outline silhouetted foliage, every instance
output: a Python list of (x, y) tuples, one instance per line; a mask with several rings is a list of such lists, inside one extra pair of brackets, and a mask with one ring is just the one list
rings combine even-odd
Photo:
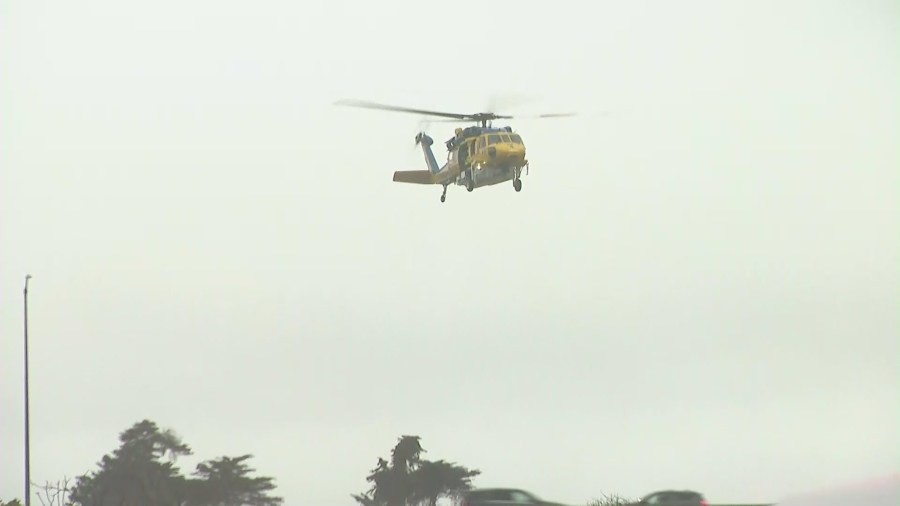
[(281, 498), (268, 496), (267, 493), (275, 489), (272, 478), (266, 477), (253, 477), (249, 476), (256, 470), (249, 467), (245, 462), (253, 456), (243, 455), (235, 458), (225, 456), (198, 464), (194, 474), (198, 479), (194, 480), (195, 486), (192, 492), (195, 500), (199, 500), (198, 504), (207, 505), (234, 506), (279, 506), (282, 502)]
[(476, 470), (470, 470), (460, 466), (440, 460), (434, 462), (425, 460), (419, 466), (413, 474), (413, 504), (418, 504), (424, 502), (429, 506), (436, 506), (438, 498), (442, 496), (457, 496), (462, 492), (471, 488), (471, 479), (481, 473)]
[(22, 503), (17, 499), (13, 499), (7, 502), (4, 502), (1, 498), (0, 501), (0, 506), (22, 506)]
[(592, 500), (587, 503), (587, 506), (623, 506), (630, 505), (637, 502), (636, 500), (628, 499), (618, 495), (619, 494), (605, 494), (601, 493), (601, 497)]
[(154, 422), (143, 420), (120, 434), (120, 447), (110, 455), (104, 455), (98, 464), (99, 470), (78, 477), (68, 497), (73, 506), (117, 506), (121, 505), (174, 506), (278, 506), (283, 499), (266, 495), (275, 488), (272, 478), (249, 476), (255, 470), (248, 467), (246, 462), (252, 456), (223, 457), (198, 464), (192, 478), (184, 477), (174, 463), (178, 457), (192, 454), (192, 449), (169, 430), (160, 430)]
[(477, 470), (470, 470), (461, 466), (441, 460), (431, 461), (421, 459), (421, 454), (426, 452), (421, 446), (419, 437), (406, 435), (400, 438), (391, 452), (391, 463), (380, 457), (376, 466), (365, 479), (372, 484), (367, 492), (351, 496), (362, 506), (413, 506), (422, 505), (435, 506), (439, 497), (451, 497), (471, 488), (471, 479), (481, 473)]
[(69, 497), (74, 504), (82, 506), (105, 506), (117, 504), (132, 504), (166, 506), (179, 506), (184, 502), (185, 479), (174, 464), (177, 457), (192, 454), (192, 450), (170, 431), (161, 431), (154, 422), (143, 420), (120, 434), (120, 447), (110, 455), (104, 455), (99, 463), (99, 470), (78, 477)]
[(416, 436), (404, 435), (399, 438), (397, 443), (391, 452), (392, 460), (391, 465), (393, 469), (404, 474), (408, 474), (420, 461), (420, 455), (424, 450), (420, 443), (420, 437)]

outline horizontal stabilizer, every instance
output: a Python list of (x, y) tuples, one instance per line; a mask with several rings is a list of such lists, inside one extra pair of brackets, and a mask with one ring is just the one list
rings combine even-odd
[(418, 184), (437, 184), (439, 181), (435, 174), (428, 170), (415, 170), (411, 171), (394, 171), (393, 181), (398, 182)]

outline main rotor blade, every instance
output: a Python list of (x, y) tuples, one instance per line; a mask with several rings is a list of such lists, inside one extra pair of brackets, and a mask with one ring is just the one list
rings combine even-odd
[(383, 104), (359, 100), (351, 100), (341, 100), (336, 102), (337, 105), (341, 105), (364, 108), (386, 110), (399, 112), (403, 112), (450, 118), (461, 120), (471, 119), (474, 116), (470, 114), (461, 114), (410, 108)]
[(531, 119), (546, 118), (567, 117), (571, 117), (576, 115), (576, 113), (544, 113), (546, 114), (526, 115), (516, 115), (512, 118), (521, 119), (527, 118)]
[(470, 123), (474, 121), (473, 119), (469, 118), (465, 118), (461, 119), (437, 119), (429, 120), (429, 123)]
[[(494, 117), (486, 117), (487, 120), (498, 119), (541, 119), (548, 118), (569, 117), (576, 116), (576, 113), (546, 113), (548, 114), (526, 115), (517, 115), (513, 116), (499, 115), (491, 115)], [(482, 119), (476, 116), (475, 118), (455, 119), (438, 119), (428, 120), (429, 123), (468, 123), (474, 120), (478, 120)]]
[[(497, 119), (539, 119), (548, 118), (571, 117), (579, 115), (575, 113), (551, 113), (528, 115), (499, 115), (488, 113), (478, 113), (486, 118), (483, 118), (488, 120)], [(478, 115), (472, 115), (474, 118), (456, 119), (441, 119), (429, 120), (433, 123), (454, 123), (469, 122), (473, 120), (479, 120), (482, 118)]]

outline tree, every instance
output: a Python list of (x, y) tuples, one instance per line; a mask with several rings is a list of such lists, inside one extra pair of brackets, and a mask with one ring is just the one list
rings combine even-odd
[(425, 452), (418, 436), (405, 435), (400, 437), (391, 452), (391, 463), (380, 457), (377, 465), (366, 478), (372, 485), (366, 493), (351, 495), (362, 506), (416, 506), (422, 504), (435, 506), (441, 496), (454, 496), (471, 487), (471, 478), (481, 473), (477, 470), (472, 470), (441, 460), (434, 462), (421, 459), (421, 454)]
[(69, 483), (69, 478), (65, 477), (54, 484), (48, 481), (38, 489), (37, 496), (42, 506), (68, 506), (68, 501), (67, 503), (70, 488)]
[(363, 506), (402, 506), (404, 502), (404, 487), (399, 475), (385, 459), (379, 458), (376, 467), (372, 469), (366, 479), (372, 484), (369, 490), (362, 494), (352, 496)]
[(420, 437), (416, 436), (404, 435), (399, 438), (397, 443), (391, 452), (392, 460), (392, 469), (402, 474), (407, 474), (420, 463), (420, 454), (425, 451), (421, 446), (420, 441)]
[(198, 464), (194, 473), (199, 479), (193, 481), (193, 502), (205, 505), (228, 506), (279, 506), (282, 502), (282, 498), (269, 496), (268, 493), (276, 488), (271, 477), (251, 477), (250, 474), (256, 470), (248, 467), (246, 461), (253, 456), (248, 454), (232, 458), (225, 456)]
[(17, 499), (13, 499), (7, 502), (6, 502), (1, 499), (0, 500), (0, 506), (22, 506), (22, 503)]
[(456, 496), (471, 488), (471, 479), (481, 473), (476, 470), (470, 470), (456, 464), (439, 460), (435, 462), (429, 461), (423, 461), (413, 475), (414, 486), (413, 493), (414, 504), (418, 504), (424, 501), (429, 506), (436, 506), (438, 498), (442, 496)]
[(178, 457), (192, 454), (192, 450), (170, 430), (161, 430), (153, 421), (143, 420), (121, 433), (119, 438), (121, 445), (110, 455), (104, 455), (99, 463), (99, 470), (78, 477), (69, 498), (77, 506), (106, 506), (120, 503), (161, 506), (178, 506), (182, 504), (186, 487), (185, 480), (174, 463)]
[(250, 476), (255, 471), (246, 464), (252, 456), (223, 457), (198, 464), (191, 478), (183, 476), (175, 464), (178, 457), (192, 454), (192, 449), (170, 430), (162, 430), (153, 422), (144, 419), (120, 434), (120, 447), (110, 455), (104, 455), (98, 465), (98, 470), (78, 477), (68, 497), (74, 506), (280, 506), (282, 498), (267, 495), (275, 489), (273, 478)]

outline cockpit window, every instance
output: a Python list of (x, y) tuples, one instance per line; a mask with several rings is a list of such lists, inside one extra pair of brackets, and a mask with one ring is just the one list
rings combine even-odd
[(488, 138), (488, 143), (489, 145), (494, 144), (501, 142), (501, 138), (500, 135), (496, 134), (490, 134)]
[(521, 137), (517, 134), (510, 134), (511, 142), (518, 144), (522, 144), (523, 143)]

